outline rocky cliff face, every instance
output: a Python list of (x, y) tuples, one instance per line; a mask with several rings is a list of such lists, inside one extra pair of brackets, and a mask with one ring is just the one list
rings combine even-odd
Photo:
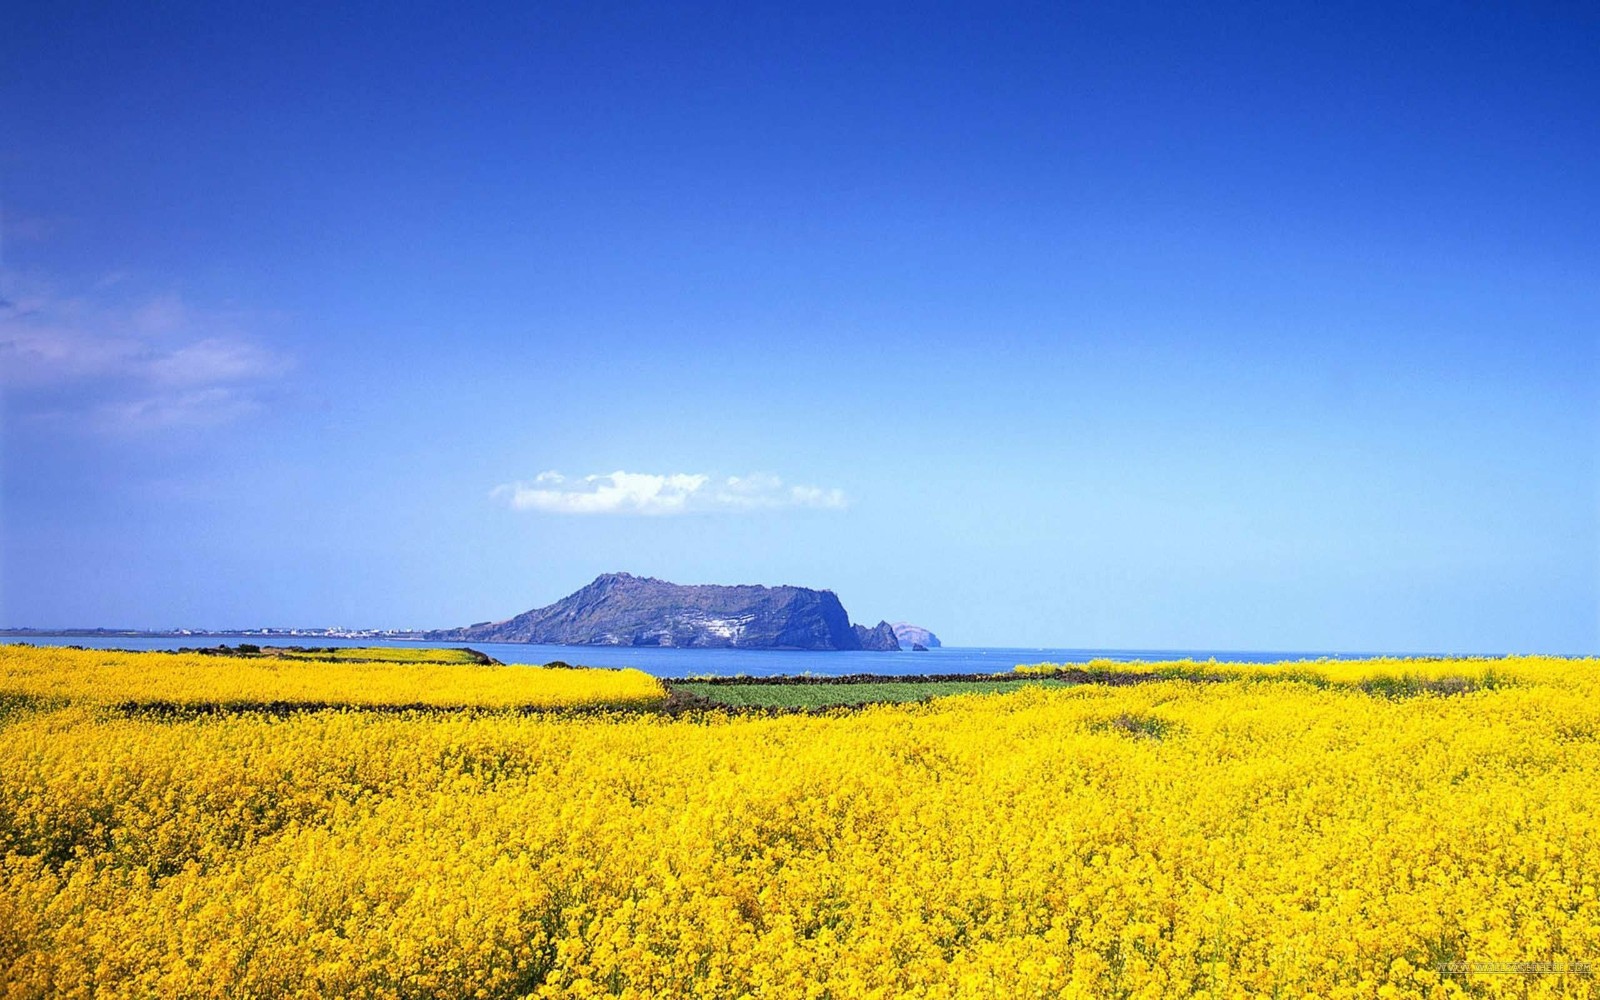
[(941, 643), (937, 636), (927, 629), (919, 626), (904, 622), (893, 623), (892, 628), (901, 645), (912, 647), (918, 644), (930, 649), (940, 647)]
[(867, 648), (834, 593), (797, 587), (731, 586), (686, 586), (624, 573), (604, 574), (589, 585), (548, 607), (531, 610), (506, 621), (490, 622), (428, 634), (430, 639), (450, 641), (515, 642), (585, 645), (660, 646), (691, 648), (783, 648), (813, 650), (897, 649), (899, 645), (881, 646), (885, 629), (892, 640), (893, 630), (885, 623), (865, 632), (875, 644)]
[(885, 621), (880, 621), (877, 626), (870, 629), (860, 625), (854, 625), (853, 629), (861, 649), (879, 651), (899, 651), (900, 643), (891, 625)]

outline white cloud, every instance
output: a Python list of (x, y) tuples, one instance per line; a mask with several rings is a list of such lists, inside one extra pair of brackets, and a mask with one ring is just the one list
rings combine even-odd
[(207, 338), (180, 346), (147, 361), (144, 374), (153, 382), (176, 386), (211, 385), (242, 382), (279, 374), (286, 366), (282, 360), (252, 343), (234, 338)]
[(552, 470), (538, 474), (531, 483), (516, 482), (496, 487), (490, 495), (516, 509), (562, 514), (620, 514), (663, 515), (790, 508), (843, 509), (848, 503), (841, 490), (802, 485), (786, 485), (776, 476), (764, 474), (718, 478), (702, 474), (657, 474), (618, 472), (570, 478)]
[(261, 402), (250, 394), (233, 388), (215, 386), (188, 391), (178, 391), (105, 402), (96, 406), (90, 415), (92, 426), (109, 431), (151, 431), (177, 427), (213, 426), (231, 422), (261, 409)]
[(291, 367), (288, 359), (265, 348), (239, 329), (236, 316), (223, 312), (198, 309), (173, 294), (139, 296), (123, 293), (124, 279), (102, 281), (79, 296), (64, 295), (35, 280), (6, 273), (7, 302), (0, 303), (0, 383), (20, 412), (53, 422), (122, 433), (224, 423), (260, 408), (263, 390)]

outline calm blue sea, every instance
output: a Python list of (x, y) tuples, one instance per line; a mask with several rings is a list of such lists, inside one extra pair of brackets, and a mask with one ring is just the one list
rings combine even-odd
[[(1362, 658), (1378, 654), (1344, 652), (1092, 649), (947, 647), (924, 652), (796, 651), (715, 649), (701, 650), (643, 647), (564, 646), (505, 643), (475, 643), (471, 646), (505, 663), (538, 664), (559, 660), (575, 665), (637, 668), (659, 677), (809, 674), (827, 676), (854, 674), (947, 674), (1004, 672), (1018, 665), (1044, 662), (1079, 663), (1101, 658), (1134, 661), (1213, 658), (1238, 662), (1267, 662), (1325, 657)], [(132, 650), (159, 650), (241, 643), (319, 646), (417, 646), (416, 642), (397, 640), (262, 637), (249, 635), (157, 638), (57, 636), (29, 636), (24, 639), (0, 637), (0, 641)]]

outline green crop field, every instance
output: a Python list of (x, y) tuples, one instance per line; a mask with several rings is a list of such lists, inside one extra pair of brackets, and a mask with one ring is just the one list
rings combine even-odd
[(454, 663), (467, 664), (484, 662), (486, 657), (470, 649), (456, 648), (341, 647), (324, 649), (285, 649), (264, 647), (262, 653), (290, 659), (332, 660), (345, 661), (409, 663)]
[(716, 704), (734, 708), (813, 708), (916, 701), (936, 697), (965, 694), (990, 694), (1016, 691), (1026, 686), (1064, 687), (1067, 682), (1051, 679), (1035, 681), (981, 680), (931, 681), (901, 681), (879, 680), (850, 683), (773, 683), (769, 682), (729, 683), (673, 681), (670, 688), (705, 698)]

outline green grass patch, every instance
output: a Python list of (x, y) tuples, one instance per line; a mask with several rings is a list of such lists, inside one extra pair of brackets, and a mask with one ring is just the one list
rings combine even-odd
[(1133, 738), (1162, 739), (1174, 729), (1173, 723), (1153, 716), (1127, 713), (1125, 712), (1113, 718), (1090, 724), (1090, 728), (1096, 731), (1111, 733)]
[(1026, 686), (1041, 687), (1066, 687), (1068, 682), (1052, 679), (1035, 680), (875, 681), (848, 683), (747, 683), (672, 681), (672, 688), (725, 707), (736, 708), (807, 709), (856, 706), (872, 703), (900, 703), (954, 695), (1007, 693)]
[(330, 659), (338, 661), (417, 663), (481, 664), (489, 660), (486, 656), (474, 650), (463, 648), (346, 647), (304, 652), (284, 652), (285, 659)]

